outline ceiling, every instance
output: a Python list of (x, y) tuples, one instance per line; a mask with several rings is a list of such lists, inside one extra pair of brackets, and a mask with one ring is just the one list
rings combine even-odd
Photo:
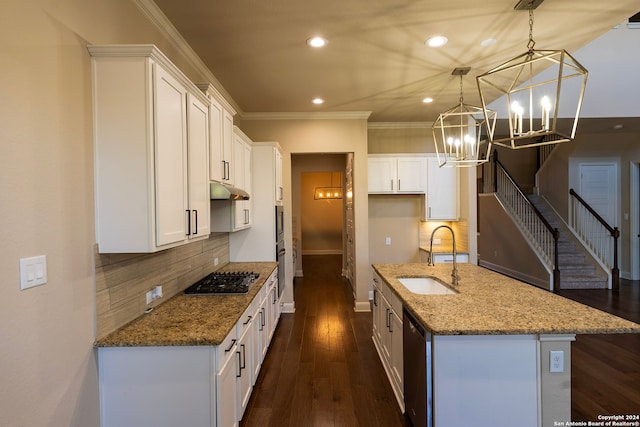
[[(460, 96), (460, 77), (451, 74), (455, 67), (471, 67), (469, 74), (463, 78), (464, 103), (480, 105), (475, 76), (480, 74), (526, 51), (529, 31), (529, 13), (513, 9), (518, 0), (325, 0), (321, 1), (261, 0), (154, 0), (159, 7), (215, 76), (239, 108), (239, 114), (273, 112), (340, 112), (371, 111), (370, 122), (417, 122), (434, 121), (440, 113), (458, 104)], [(639, 0), (545, 0), (534, 12), (533, 36), (536, 49), (563, 49), (573, 52), (638, 12)], [(318, 34), (328, 39), (327, 47), (313, 50), (304, 43), (308, 38)], [(426, 39), (439, 33), (450, 39), (444, 47), (432, 48), (425, 45)], [(496, 39), (496, 44), (483, 48), (480, 42), (490, 38)], [(326, 100), (323, 105), (314, 105), (311, 101), (317, 96)], [(431, 104), (421, 103), (424, 97), (435, 98)]]

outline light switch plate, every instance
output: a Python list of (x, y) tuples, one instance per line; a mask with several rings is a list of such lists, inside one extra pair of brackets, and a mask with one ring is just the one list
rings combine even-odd
[(47, 268), (46, 255), (39, 256), (20, 259), (20, 289), (23, 290), (33, 287), (45, 284), (47, 283)]

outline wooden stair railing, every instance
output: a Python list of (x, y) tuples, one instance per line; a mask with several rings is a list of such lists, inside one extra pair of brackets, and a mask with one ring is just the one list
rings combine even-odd
[(619, 278), (620, 274), (618, 266), (618, 241), (620, 234), (618, 227), (612, 227), (584, 200), (571, 188), (569, 192), (571, 196), (571, 207), (570, 224), (585, 243), (592, 251), (607, 267), (611, 269), (611, 284), (614, 291), (619, 291)]
[(559, 230), (551, 225), (538, 209), (534, 206), (498, 159), (497, 152), (492, 153), (493, 161), (493, 168), (492, 173), (494, 192), (517, 219), (524, 230), (528, 234), (530, 239), (537, 247), (544, 261), (548, 266), (553, 268), (553, 289), (557, 291), (561, 288), (558, 251)]

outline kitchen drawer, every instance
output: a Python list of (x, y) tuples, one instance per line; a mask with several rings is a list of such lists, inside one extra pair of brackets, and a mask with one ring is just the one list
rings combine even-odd
[(391, 307), (395, 312), (401, 316), (402, 310), (402, 303), (398, 296), (394, 293), (391, 289), (378, 275), (374, 273), (374, 282), (378, 288), (381, 293), (388, 302)]
[(216, 372), (219, 372), (225, 365), (229, 358), (234, 357), (235, 353), (235, 349), (237, 340), (237, 327), (234, 327), (219, 346), (216, 347)]
[(245, 311), (239, 319), (236, 325), (236, 333), (238, 337), (241, 337), (245, 331), (251, 327), (251, 322), (256, 310), (256, 304), (258, 297), (256, 296), (253, 301)]

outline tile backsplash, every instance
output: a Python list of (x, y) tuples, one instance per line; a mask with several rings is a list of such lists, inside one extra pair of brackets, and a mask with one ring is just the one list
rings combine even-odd
[[(448, 225), (453, 229), (456, 237), (456, 248), (458, 252), (468, 252), (469, 241), (468, 236), (468, 223), (466, 220), (452, 221), (442, 222), (434, 221), (420, 222), (420, 247), (429, 248), (429, 244), (432, 231), (437, 227), (441, 225)], [(439, 230), (434, 237), (434, 239), (440, 239), (440, 244), (434, 244), (433, 246), (434, 252), (441, 251), (450, 251), (453, 245), (451, 233), (447, 230)]]
[[(146, 309), (160, 304), (180, 292), (199, 279), (229, 263), (229, 233), (212, 233), (208, 239), (150, 254), (99, 254), (96, 245), (95, 254), (97, 340), (105, 336), (130, 322), (144, 313)], [(147, 305), (145, 293), (158, 285), (163, 285), (163, 297)], [(214, 266), (214, 258), (218, 258), (218, 265)]]

